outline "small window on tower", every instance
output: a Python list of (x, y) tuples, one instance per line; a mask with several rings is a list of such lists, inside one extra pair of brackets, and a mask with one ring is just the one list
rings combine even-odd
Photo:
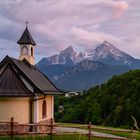
[(22, 49), (22, 54), (27, 55), (28, 55), (28, 50), (27, 46), (23, 46)]
[(31, 46), (31, 56), (33, 56), (33, 48)]

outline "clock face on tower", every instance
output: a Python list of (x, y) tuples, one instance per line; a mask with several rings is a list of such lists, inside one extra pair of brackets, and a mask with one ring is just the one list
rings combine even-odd
[(28, 55), (28, 47), (27, 46), (23, 46), (22, 49), (22, 54), (27, 55)]

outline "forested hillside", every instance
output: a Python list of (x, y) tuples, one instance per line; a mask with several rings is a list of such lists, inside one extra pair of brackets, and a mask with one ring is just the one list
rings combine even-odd
[[(102, 86), (97, 86), (88, 90), (81, 94), (80, 95), (68, 98), (62, 97), (56, 97), (55, 108), (55, 113), (56, 121), (65, 122), (67, 122), (88, 123), (91, 119), (93, 125), (94, 124), (98, 124), (112, 126), (121, 126), (130, 127), (133, 121), (132, 120), (131, 116), (135, 117), (139, 125), (140, 125), (140, 70), (133, 70), (135, 71), (130, 71), (124, 74), (119, 76), (115, 76), (110, 80), (106, 83), (101, 85)], [(58, 112), (58, 108), (60, 104), (63, 105), (64, 109), (62, 112)]]

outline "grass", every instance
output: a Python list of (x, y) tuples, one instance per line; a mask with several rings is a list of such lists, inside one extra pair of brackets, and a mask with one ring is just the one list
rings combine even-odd
[[(94, 131), (96, 131), (100, 132), (114, 135), (128, 138), (132, 138), (132, 137), (137, 140), (140, 140), (140, 132), (138, 131), (133, 131), (133, 133), (129, 132), (124, 132), (119, 130), (127, 130), (125, 129), (121, 129), (117, 128), (119, 129), (115, 128), (116, 129), (112, 128), (112, 130), (99, 130), (96, 128), (91, 129)], [(117, 129), (119, 131), (116, 131)], [(113, 131), (114, 129), (115, 131)]]
[[(66, 123), (56, 123), (57, 125), (62, 126), (72, 127), (79, 128), (85, 128), (86, 129), (88, 125), (86, 124), (80, 124)], [(122, 130), (127, 130), (129, 129), (119, 128), (106, 126), (93, 125), (95, 129), (96, 127), (97, 129), (100, 128), (98, 129), (103, 128), (114, 130), (119, 130), (117, 131)]]
[[(17, 136), (12, 139), (15, 140), (88, 140), (88, 137), (84, 135), (59, 135), (55, 136), (51, 136), (53, 137), (47, 136)], [(0, 137), (0, 140), (11, 140), (11, 138), (9, 137)], [(91, 140), (107, 140), (109, 139), (101, 138), (91, 138)]]
[(56, 125), (67, 127), (71, 127), (80, 128), (87, 128), (87, 125), (79, 124), (66, 123), (56, 123)]
[[(74, 134), (65, 134), (61, 135), (56, 135), (51, 137), (49, 136), (15, 136), (13, 140), (88, 140), (88, 137), (84, 135)], [(129, 133), (127, 129), (117, 128), (101, 126), (94, 126), (94, 124), (92, 130), (94, 131), (110, 134), (118, 136), (120, 136), (124, 137), (131, 138), (133, 134), (133, 138), (137, 140), (140, 140), (140, 132), (138, 132), (134, 131), (132, 135), (130, 131)], [(64, 123), (58, 123), (59, 126), (70, 127), (85, 129), (89, 129), (87, 127), (87, 125), (76, 124)], [(105, 138), (96, 138), (92, 137), (91, 140), (109, 140)], [(10, 140), (10, 137), (0, 137), (0, 140)]]
[[(91, 129), (94, 131), (105, 133), (114, 135), (128, 138), (131, 138), (132, 134), (129, 132), (119, 132), (107, 130), (101, 130)], [(134, 132), (134, 134), (135, 134), (135, 133)]]
[(137, 132), (134, 136), (134, 137), (136, 140), (140, 140), (140, 132)]
[[(117, 128), (111, 127), (101, 126), (92, 126), (95, 128), (92, 129), (93, 131), (105, 133), (114, 135), (119, 136), (126, 137), (127, 138), (131, 138), (133, 136), (134, 139), (139, 140), (140, 140), (140, 132), (138, 132), (134, 131), (133, 134), (131, 132), (127, 132), (128, 130), (129, 129)], [(83, 129), (87, 129), (87, 125), (76, 124), (64, 123), (58, 123), (59, 126), (70, 127), (74, 127)], [(105, 130), (101, 130), (101, 128), (107, 129)], [(108, 129), (110, 130), (107, 130)]]
[[(55, 124), (63, 127), (64, 125), (64, 127), (68, 127), (81, 128), (85, 128), (86, 129), (88, 125), (89, 124), (80, 124), (66, 123), (57, 123)], [(98, 125), (92, 125), (96, 128), (107, 128), (115, 130), (127, 130), (122, 128), (117, 128), (105, 126), (98, 126), (100, 125), (96, 126)]]

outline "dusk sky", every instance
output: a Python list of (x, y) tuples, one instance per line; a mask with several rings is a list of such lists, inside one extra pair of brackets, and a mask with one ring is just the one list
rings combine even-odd
[(94, 49), (96, 45), (101, 43), (106, 40), (113, 44), (120, 49), (126, 52), (136, 58), (140, 58), (140, 0), (0, 0), (0, 52), (0, 60), (7, 55), (13, 57), (18, 58), (19, 54), (19, 45), (15, 42), (19, 39), (25, 28), (25, 21), (29, 21), (28, 27), (37, 45), (35, 50), (36, 62), (43, 57), (47, 57), (57, 53), (67, 47), (72, 45), (76, 51), (88, 51)]

